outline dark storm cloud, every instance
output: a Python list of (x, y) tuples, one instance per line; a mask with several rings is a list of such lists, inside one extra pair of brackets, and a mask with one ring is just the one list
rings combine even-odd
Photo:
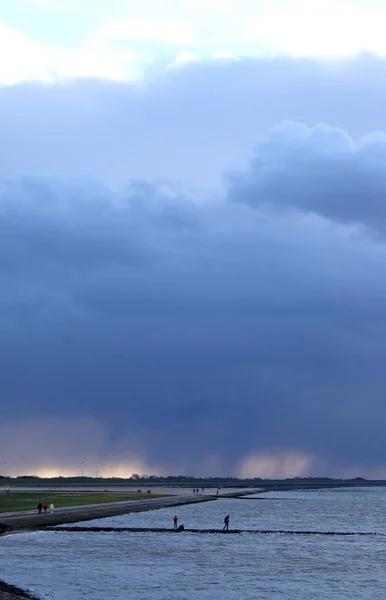
[[(197, 202), (162, 184), (136, 183), (117, 195), (91, 181), (86, 188), (78, 182), (29, 178), (22, 181), (3, 183), (0, 200), (0, 312), (2, 388), (5, 399), (2, 418), (10, 419), (13, 443), (20, 441), (14, 424), (19, 422), (25, 439), (25, 417), (37, 415), (32, 430), (42, 433), (30, 441), (40, 457), (42, 435), (48, 446), (55, 445), (58, 429), (62, 432), (51, 459), (75, 462), (75, 454), (84, 456), (86, 444), (75, 441), (67, 455), (63, 449), (65, 436), (59, 425), (50, 427), (44, 419), (62, 417), (69, 433), (81, 430), (72, 420), (80, 418), (91, 440), (88, 452), (97, 458), (114, 462), (138, 455), (148, 464), (207, 473), (214, 469), (228, 474), (250, 453), (298, 452), (314, 455), (332, 470), (362, 462), (370, 466), (386, 457), (386, 446), (378, 441), (386, 414), (383, 400), (385, 345), (385, 247), (357, 234), (356, 228), (330, 222), (318, 216), (267, 211), (224, 200)], [(245, 176), (242, 200), (254, 177)]]
[[(384, 135), (370, 132), (386, 129), (383, 119), (386, 96), (385, 61), (371, 56), (335, 63), (284, 59), (201, 65), (171, 72), (141, 87), (89, 82), (48, 87), (26, 85), (0, 90), (1, 157), (0, 208), (0, 380), (2, 393), (0, 455), (15, 472), (76, 463), (76, 457), (111, 465), (140, 463), (158, 469), (206, 474), (240, 472), (240, 464), (261, 465), (261, 455), (273, 460), (273, 471), (287, 455), (306, 472), (334, 474), (361, 467), (368, 473), (386, 461), (385, 426), (386, 286)], [(167, 178), (185, 183), (215, 181), (225, 167), (232, 167), (218, 189), (196, 191), (168, 182)], [(115, 192), (102, 182), (132, 182)], [(249, 151), (260, 138), (251, 161)]]

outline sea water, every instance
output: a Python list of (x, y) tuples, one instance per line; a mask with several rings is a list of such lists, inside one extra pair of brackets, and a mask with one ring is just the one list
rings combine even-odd
[(244, 598), (282, 600), (360, 599), (383, 600), (386, 595), (386, 488), (343, 488), (332, 490), (267, 493), (247, 499), (227, 499), (83, 522), (81, 526), (128, 527), (172, 527), (175, 512), (186, 528), (222, 528), (224, 515), (230, 514), (230, 528), (287, 532), (283, 533), (237, 534), (221, 535), (200, 533), (58, 532), (43, 532), (13, 535), (0, 538), (0, 579), (29, 590), (39, 598), (62, 600), (77, 600), (83, 598), (121, 600), (125, 599), (154, 600), (216, 599), (227, 600)]

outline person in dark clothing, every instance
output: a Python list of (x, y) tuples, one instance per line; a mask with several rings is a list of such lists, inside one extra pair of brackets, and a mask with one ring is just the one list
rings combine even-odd
[(184, 531), (184, 525), (182, 524), (178, 527), (178, 531)]
[(223, 531), (229, 531), (229, 523), (230, 517), (228, 514), (224, 519), (224, 524)]
[(38, 514), (41, 514), (43, 506), (41, 502), (39, 502), (38, 506), (37, 504)]

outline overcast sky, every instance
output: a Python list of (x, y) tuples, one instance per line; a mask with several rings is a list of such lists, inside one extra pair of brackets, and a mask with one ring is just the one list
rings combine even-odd
[(0, 0), (0, 462), (7, 473), (79, 474), (82, 459), (85, 474), (95, 474), (97, 462), (102, 475), (130, 473), (262, 476), (312, 475), (386, 477), (386, 122), (386, 3), (354, 1), (150, 0)]

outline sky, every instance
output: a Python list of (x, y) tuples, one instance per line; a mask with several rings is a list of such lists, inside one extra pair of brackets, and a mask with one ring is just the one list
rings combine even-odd
[(386, 5), (377, 1), (207, 0), (109, 0), (0, 0), (0, 470), (8, 474), (67, 475), (96, 474), (128, 476), (138, 474), (261, 477), (317, 476), (386, 478), (386, 371), (386, 114)]

